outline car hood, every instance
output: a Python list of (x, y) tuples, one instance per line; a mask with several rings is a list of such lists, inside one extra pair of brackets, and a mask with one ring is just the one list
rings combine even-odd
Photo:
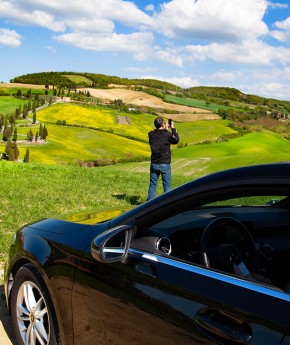
[(66, 215), (59, 217), (56, 218), (56, 219), (70, 222), (82, 224), (93, 225), (105, 222), (110, 220), (121, 215), (132, 208), (133, 207), (120, 207), (116, 208), (113, 208), (94, 210), (75, 213)]

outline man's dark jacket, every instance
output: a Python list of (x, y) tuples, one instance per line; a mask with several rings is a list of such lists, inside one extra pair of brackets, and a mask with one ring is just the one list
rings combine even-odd
[(165, 129), (155, 129), (154, 131), (150, 131), (148, 134), (150, 147), (151, 147), (151, 163), (156, 164), (171, 164), (171, 156), (170, 145), (179, 143), (179, 136), (176, 129), (172, 127), (172, 133)]

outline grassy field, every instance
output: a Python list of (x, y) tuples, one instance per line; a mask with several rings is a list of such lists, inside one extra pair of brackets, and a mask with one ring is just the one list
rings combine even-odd
[[(68, 125), (77, 125), (81, 127), (97, 128), (116, 133), (125, 136), (134, 138), (138, 140), (142, 140), (147, 142), (147, 134), (153, 127), (153, 123), (155, 116), (147, 114), (140, 114), (124, 113), (104, 107), (99, 107), (87, 105), (81, 105), (72, 103), (70, 104), (56, 104), (43, 109), (37, 113), (37, 119), (42, 122), (50, 122), (55, 123), (59, 120), (65, 120)], [(128, 116), (130, 119), (131, 125), (117, 124), (116, 117), (117, 115), (124, 116)]]
[(228, 127), (229, 121), (225, 120), (202, 120), (198, 121), (179, 123), (174, 122), (176, 128), (180, 134), (180, 139), (182, 143), (190, 145), (205, 141), (206, 140), (213, 141), (224, 135), (229, 134), (235, 133), (235, 131)]
[[(142, 157), (147, 161), (150, 156), (150, 149), (148, 143), (148, 132), (153, 129), (153, 122), (156, 116), (151, 114), (144, 114), (122, 113), (108, 108), (84, 105), (72, 104), (56, 104), (37, 111), (37, 121), (46, 125), (49, 134), (45, 144), (33, 144), (18, 142), (18, 146), (20, 151), (20, 158), (22, 160), (28, 147), (30, 151), (30, 161), (35, 163), (56, 164), (75, 164), (80, 160), (87, 161), (104, 157), (117, 160), (121, 159), (134, 160), (134, 157)], [(194, 144), (203, 140), (215, 140), (222, 135), (233, 133), (234, 131), (228, 127), (228, 121), (222, 120), (204, 120), (184, 123), (176, 123), (176, 127), (181, 135), (181, 143), (189, 145)], [(25, 140), (30, 127), (35, 135), (40, 125), (29, 127), (26, 120), (26, 126), (18, 127), (18, 140)], [(131, 125), (118, 124), (116, 120), (116, 115), (127, 116), (130, 120)], [(58, 120), (62, 121), (66, 121), (67, 126), (54, 125)], [(4, 151), (4, 143), (0, 144), (0, 150)]]
[(78, 84), (82, 83), (81, 84), (85, 85), (85, 84), (89, 86), (92, 84), (92, 80), (89, 79), (83, 76), (77, 75), (63, 75), (66, 77), (77, 84)]
[(212, 103), (206, 103), (206, 101), (201, 100), (197, 100), (189, 98), (183, 98), (170, 95), (166, 95), (165, 99), (166, 99), (167, 102), (189, 106), (207, 110), (217, 113), (219, 109), (229, 109), (230, 107), (225, 106)]
[(0, 99), (0, 114), (3, 113), (15, 112), (15, 111), (19, 106), (19, 105), (23, 106), (22, 105), (28, 102), (23, 100), (22, 100), (9, 96), (1, 96)]
[[(64, 166), (33, 164), (25, 164), (0, 161), (0, 169), (1, 173), (0, 186), (1, 193), (0, 208), (0, 260), (5, 258), (8, 249), (9, 243), (14, 231), (26, 223), (41, 218), (60, 216), (74, 212), (86, 211), (118, 206), (133, 206), (146, 200), (150, 174), (113, 170), (109, 167), (99, 168), (83, 168)], [(189, 180), (187, 177), (175, 176), (173, 180), (173, 188)], [(162, 191), (160, 185), (157, 193)]]
[[(18, 146), (22, 160), (28, 147), (30, 150), (30, 164), (25, 164), (0, 161), (0, 187), (2, 194), (0, 205), (0, 259), (4, 257), (7, 251), (10, 237), (19, 226), (42, 217), (50, 217), (78, 211), (84, 211), (121, 205), (127, 206), (146, 201), (149, 178), (149, 164), (150, 151), (146, 135), (153, 127), (153, 122), (156, 115), (124, 113), (108, 108), (74, 104), (70, 104), (56, 104), (37, 111), (37, 125), (33, 126), (26, 119), (18, 128)], [(215, 142), (219, 137), (235, 132), (224, 119), (174, 123), (179, 132), (183, 148), (173, 147), (172, 154), (173, 188), (183, 183), (207, 174), (233, 167), (289, 160), (290, 142), (272, 132), (254, 132), (227, 142)], [(101, 168), (78, 168), (78, 161), (88, 161), (104, 157), (117, 160), (122, 158), (128, 161), (133, 157), (142, 157), (144, 162), (120, 164)], [(30, 127), (35, 135), (39, 127), (39, 122), (44, 123), (48, 130), (47, 142), (29, 144), (25, 139)], [(20, 101), (11, 97), (7, 99), (9, 107), (5, 108), (5, 97), (0, 97), (0, 110), (14, 111)], [(129, 116), (131, 125), (117, 124), (116, 115)], [(58, 120), (65, 121), (69, 126), (55, 125)], [(4, 152), (4, 143), (0, 143), (0, 152)], [(206, 141), (212, 144), (195, 144)], [(162, 192), (160, 183), (158, 193)]]
[[(30, 151), (30, 162), (34, 163), (55, 164), (75, 164), (79, 161), (88, 161), (98, 159), (104, 157), (117, 160), (122, 159), (131, 158), (135, 156), (149, 159), (149, 148), (147, 143), (133, 140), (128, 138), (118, 136), (113, 134), (86, 128), (66, 127), (50, 124), (46, 124), (49, 135), (46, 143), (32, 144), (26, 143), (19, 145), (20, 152), (20, 156), (24, 155), (28, 147)], [(18, 138), (21, 139), (21, 134), (26, 135), (28, 130), (26, 127), (18, 129)], [(38, 129), (36, 126), (33, 130), (34, 135)]]

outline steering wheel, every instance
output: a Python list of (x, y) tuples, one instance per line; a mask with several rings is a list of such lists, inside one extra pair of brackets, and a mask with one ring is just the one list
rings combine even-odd
[[(234, 266), (238, 267), (242, 269), (245, 268), (245, 272), (239, 272), (243, 275), (247, 274), (248, 270), (255, 271), (257, 267), (258, 253), (253, 239), (247, 228), (239, 221), (230, 217), (221, 217), (213, 220), (207, 225), (203, 233), (200, 241), (201, 263), (207, 267), (219, 269), (231, 273), (239, 274), (235, 271)], [(225, 240), (224, 231), (229, 231), (230, 228), (240, 235), (240, 239), (230, 240)], [(226, 241), (226, 243), (219, 243), (219, 241)]]

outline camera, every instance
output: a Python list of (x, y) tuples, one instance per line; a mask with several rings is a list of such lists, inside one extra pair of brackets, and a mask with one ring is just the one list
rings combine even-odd
[(170, 128), (172, 125), (172, 119), (169, 119), (168, 122)]

